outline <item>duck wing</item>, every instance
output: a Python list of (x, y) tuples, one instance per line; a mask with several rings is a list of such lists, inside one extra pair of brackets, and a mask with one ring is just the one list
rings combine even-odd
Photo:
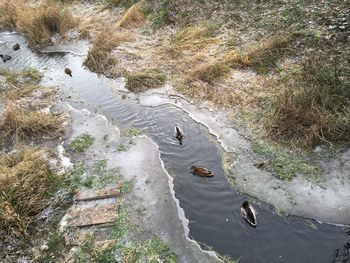
[(183, 135), (183, 131), (181, 129), (177, 124), (175, 127), (175, 134), (176, 136)]

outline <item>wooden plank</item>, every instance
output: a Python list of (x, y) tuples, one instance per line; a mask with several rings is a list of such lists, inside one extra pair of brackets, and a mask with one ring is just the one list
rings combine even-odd
[(99, 205), (94, 207), (80, 208), (74, 207), (71, 212), (72, 219), (70, 222), (70, 226), (81, 227), (96, 225), (106, 225), (111, 224), (116, 219), (118, 211), (118, 204), (114, 204), (110, 205)]
[(89, 201), (102, 199), (116, 197), (120, 196), (121, 191), (121, 187), (119, 184), (117, 187), (104, 189), (99, 190), (95, 191), (87, 190), (78, 190), (75, 195), (75, 201)]

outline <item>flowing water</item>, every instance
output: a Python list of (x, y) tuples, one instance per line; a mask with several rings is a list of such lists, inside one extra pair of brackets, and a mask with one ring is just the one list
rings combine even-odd
[[(76, 107), (97, 111), (122, 127), (135, 127), (140, 129), (158, 144), (161, 156), (169, 173), (175, 177), (174, 181), (176, 197), (190, 222), (190, 235), (204, 247), (209, 246), (219, 253), (229, 255), (234, 259), (241, 258), (239, 262), (248, 262), (252, 263), (265, 262), (271, 263), (276, 262), (313, 262), (317, 263), (328, 262), (349, 262), (350, 240), (346, 227), (319, 223), (315, 221), (291, 216), (282, 216), (275, 214), (269, 206), (263, 204), (259, 206), (255, 205), (258, 215), (258, 228), (252, 228), (243, 220), (240, 214), (240, 206), (247, 197), (231, 188), (225, 179), (221, 161), (222, 150), (209, 134), (206, 128), (190, 119), (187, 114), (171, 105), (165, 105), (153, 107), (146, 107), (131, 99), (122, 100), (112, 90), (112, 86), (123, 85), (121, 81), (116, 81), (97, 76), (82, 67), (83, 56), (62, 52), (56, 52), (36, 54), (28, 49), (24, 38), (17, 34), (9, 33), (0, 33), (0, 54), (7, 54), (14, 56), (12, 60), (5, 63), (0, 62), (0, 67), (15, 70), (27, 68), (35, 68), (45, 73), (44, 83), (57, 86), (63, 90), (67, 100)], [(213, 170), (216, 176), (212, 178), (201, 178), (193, 176), (189, 173), (189, 167), (194, 164), (202, 165)], [(174, 136), (174, 124), (178, 122), (185, 132), (184, 144), (180, 146)], [(66, 66), (73, 70), (73, 77), (66, 76), (63, 71)], [(21, 43), (21, 49), (16, 52), (12, 51), (13, 43)], [(87, 49), (81, 45), (82, 50)]]

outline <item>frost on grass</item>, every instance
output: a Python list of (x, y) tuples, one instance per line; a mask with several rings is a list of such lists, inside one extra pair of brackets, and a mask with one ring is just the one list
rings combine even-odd
[(76, 137), (71, 141), (70, 145), (71, 149), (77, 152), (82, 152), (86, 150), (87, 148), (93, 144), (94, 138), (89, 134), (87, 132)]

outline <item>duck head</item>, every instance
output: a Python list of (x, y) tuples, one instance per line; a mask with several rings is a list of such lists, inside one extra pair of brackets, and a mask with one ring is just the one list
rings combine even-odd
[(248, 201), (244, 201), (242, 205), (243, 208), (248, 208), (249, 206), (249, 202)]

